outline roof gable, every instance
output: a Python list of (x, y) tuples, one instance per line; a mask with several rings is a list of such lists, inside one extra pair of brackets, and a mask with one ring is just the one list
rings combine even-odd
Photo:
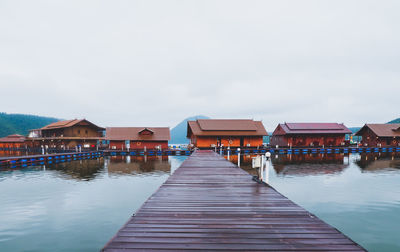
[(291, 134), (350, 134), (352, 133), (347, 127), (342, 124), (334, 123), (286, 123), (282, 124), (279, 124), (277, 128), (280, 127), (282, 130), (277, 131), (277, 130), (273, 133), (276, 135)]
[(106, 127), (106, 135), (105, 139), (108, 140), (121, 141), (125, 140), (138, 141), (166, 141), (170, 140), (170, 129), (167, 127), (110, 127)]
[(55, 122), (45, 126), (40, 129), (43, 130), (48, 130), (55, 129), (66, 128), (74, 126), (79, 124), (84, 125), (92, 125), (92, 126), (97, 128), (100, 130), (104, 130), (104, 128), (98, 126), (85, 119), (75, 119), (71, 120), (67, 120)]
[(24, 142), (26, 140), (25, 136), (24, 136), (17, 134), (12, 134), (14, 135), (9, 135), (5, 137), (1, 138), (0, 137), (0, 142)]
[(187, 137), (190, 137), (191, 134), (198, 136), (264, 136), (268, 135), (261, 121), (255, 121), (247, 119), (242, 120), (238, 119), (234, 119), (230, 120), (226, 119), (199, 119), (195, 121), (188, 121), (187, 133)]
[(255, 131), (258, 129), (255, 125), (253, 120), (241, 119), (230, 120), (228, 119), (198, 119), (197, 121), (200, 128), (204, 131)]
[(363, 131), (367, 129), (368, 128), (375, 134), (379, 137), (400, 137), (400, 124), (366, 124), (355, 134), (359, 136), (362, 135)]

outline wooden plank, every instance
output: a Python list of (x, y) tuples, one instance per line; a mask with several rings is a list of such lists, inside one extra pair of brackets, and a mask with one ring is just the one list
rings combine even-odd
[(186, 160), (182, 164), (169, 178), (143, 205), (137, 212), (105, 246), (103, 251), (158, 251), (163, 250), (178, 251), (217, 251), (221, 250), (242, 251), (365, 251), (361, 247), (337, 230), (311, 214), (282, 195), (271, 187), (254, 182), (249, 174), (211, 151), (196, 151)]

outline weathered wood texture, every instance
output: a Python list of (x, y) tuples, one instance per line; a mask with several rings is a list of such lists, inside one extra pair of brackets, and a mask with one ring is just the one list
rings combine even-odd
[(211, 151), (195, 151), (144, 204), (137, 212), (104, 247), (103, 251), (116, 251), (145, 250), (158, 251), (195, 250), (212, 251), (216, 250), (253, 251), (363, 251), (363, 249), (340, 232), (292, 202), (272, 188), (252, 181), (251, 176), (233, 164)]

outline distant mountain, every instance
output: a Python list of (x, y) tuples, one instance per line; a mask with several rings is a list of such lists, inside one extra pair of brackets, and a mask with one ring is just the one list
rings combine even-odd
[(33, 115), (17, 114), (9, 114), (0, 112), (0, 138), (12, 134), (16, 134), (27, 135), (31, 129), (37, 129), (54, 122), (59, 121), (59, 119), (54, 118), (37, 116)]
[(189, 143), (189, 139), (186, 138), (187, 132), (187, 121), (190, 121), (198, 119), (210, 119), (209, 117), (201, 115), (196, 116), (190, 117), (185, 119), (173, 128), (171, 130), (171, 137), (170, 144), (187, 144)]
[(360, 127), (350, 127), (349, 130), (352, 131), (353, 134), (357, 132), (362, 128)]
[(400, 118), (398, 118), (389, 122), (387, 123), (389, 124), (400, 123)]

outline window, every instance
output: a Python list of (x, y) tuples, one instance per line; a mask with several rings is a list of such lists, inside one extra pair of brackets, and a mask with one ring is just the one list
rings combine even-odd
[(85, 130), (85, 134), (88, 134), (88, 130)]
[(80, 130), (78, 130), (78, 134), (80, 134)]

